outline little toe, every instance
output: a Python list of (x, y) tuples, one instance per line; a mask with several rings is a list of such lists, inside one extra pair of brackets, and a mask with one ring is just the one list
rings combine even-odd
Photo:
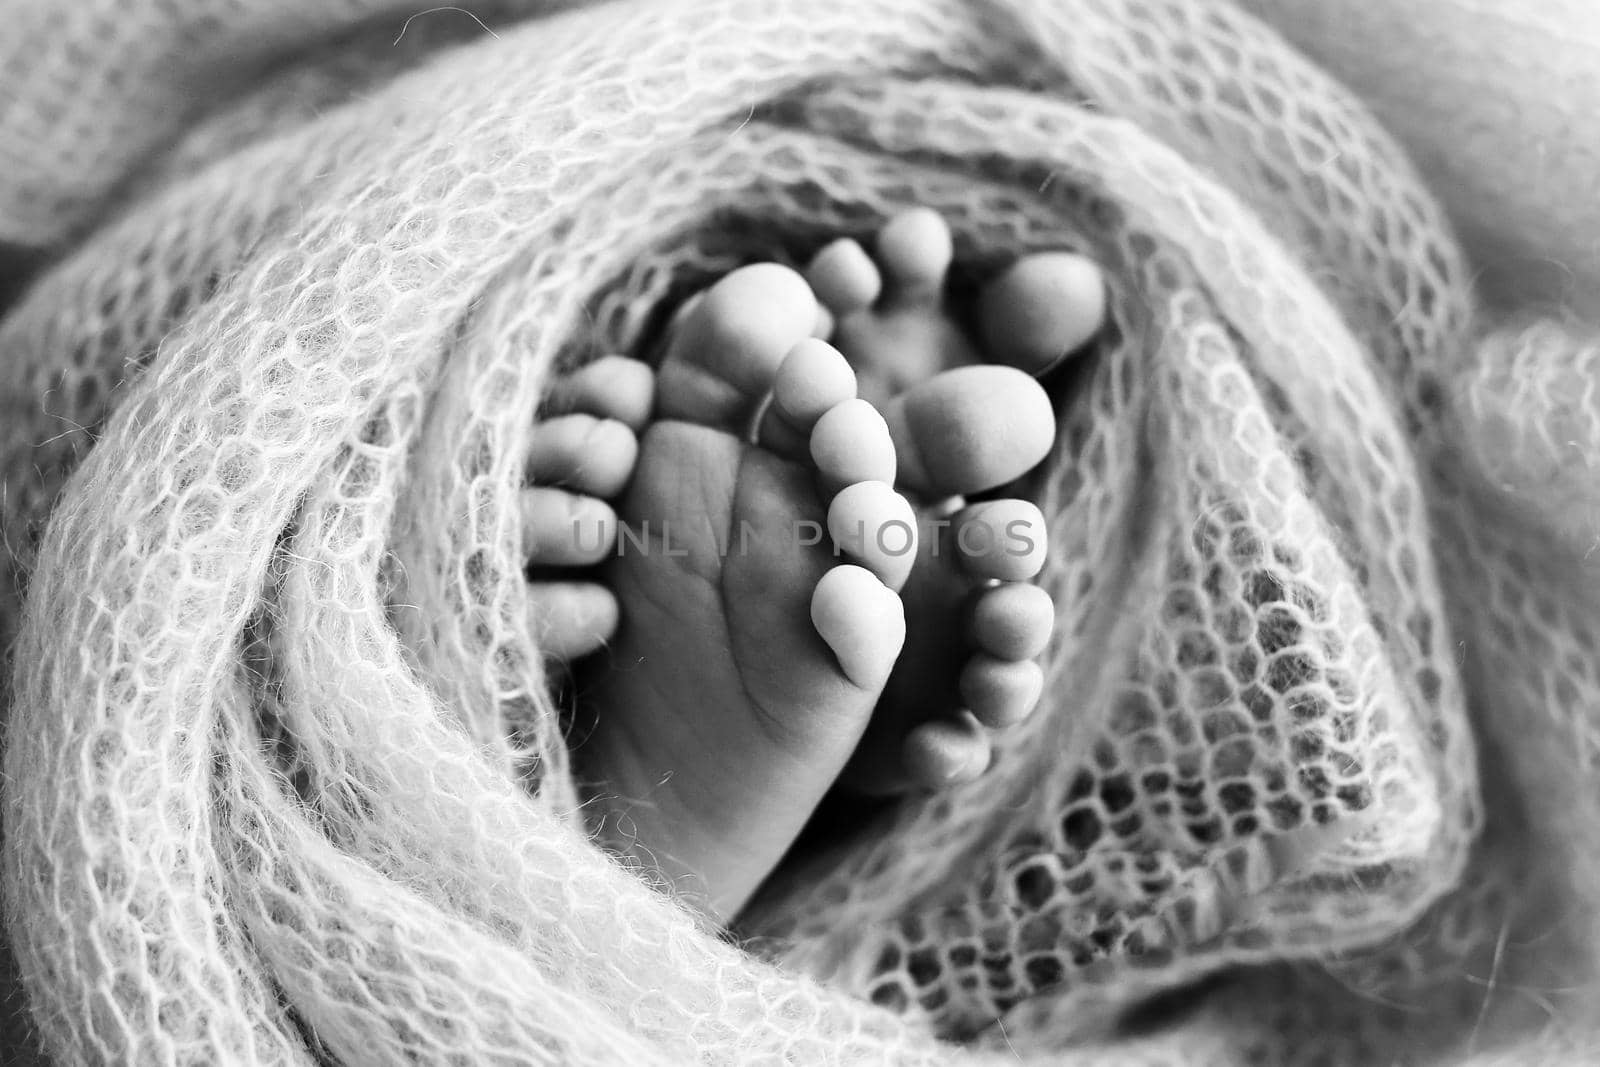
[(829, 410), (855, 397), (857, 384), (855, 374), (842, 354), (825, 342), (812, 337), (797, 344), (786, 357), (776, 373), (771, 400), (763, 417), (758, 436), (761, 446), (791, 459), (799, 460), (807, 455), (810, 434), (818, 419)]
[(917, 555), (917, 517), (909, 502), (884, 482), (868, 480), (847, 486), (836, 495), (830, 505), (827, 519), (829, 532), (834, 544), (871, 572), (889, 589), (899, 591), (909, 577)]
[(896, 475), (896, 456), (888, 425), (881, 414), (868, 401), (853, 398), (834, 406), (817, 419), (810, 436), (810, 452), (825, 491), (831, 493), (858, 482), (877, 481), (893, 485)]
[(942, 298), (945, 282), (953, 257), (953, 243), (949, 227), (938, 213), (928, 208), (915, 208), (898, 214), (887, 222), (879, 233), (876, 242), (877, 258), (884, 275), (884, 304), (895, 307), (914, 306), (936, 303)]
[(638, 443), (633, 430), (621, 421), (584, 414), (570, 414), (544, 420), (535, 427), (529, 452), (528, 475), (530, 481), (540, 485), (558, 486), (594, 496), (610, 498), (620, 493), (631, 475), (637, 461)]
[(948, 547), (966, 573), (976, 579), (1021, 582), (1036, 576), (1043, 567), (1048, 543), (1044, 518), (1037, 506), (1025, 500), (1010, 498), (974, 504), (959, 511), (952, 520), (946, 538)]
[(902, 751), (903, 767), (914, 784), (927, 789), (940, 789), (977, 779), (987, 769), (991, 756), (991, 744), (982, 726), (970, 713), (948, 719), (935, 719), (918, 724), (907, 734)]
[(679, 322), (657, 376), (656, 418), (686, 421), (741, 434), (771, 387), (778, 368), (795, 344), (810, 336), (817, 321), (817, 302), (805, 280), (796, 271), (773, 262), (742, 267), (717, 282)]
[(1009, 727), (1025, 719), (1037, 705), (1043, 690), (1043, 673), (1039, 664), (1030, 660), (1005, 660), (983, 653), (977, 653), (963, 667), (959, 682), (959, 691), (965, 705), (983, 726), (993, 729)]
[(969, 618), (969, 638), (976, 647), (1001, 660), (1031, 660), (1043, 653), (1049, 642), (1055, 623), (1055, 607), (1052, 597), (1042, 588), (1028, 582), (1017, 581), (1005, 583), (979, 591)]
[(653, 404), (655, 377), (653, 370), (641, 361), (618, 355), (610, 355), (598, 359), (568, 374), (556, 377), (550, 385), (542, 407), (545, 417), (580, 413), (620, 422), (638, 434), (648, 422)]
[(860, 689), (877, 692), (888, 679), (905, 640), (904, 611), (899, 597), (866, 569), (850, 565), (841, 565), (828, 570), (818, 582), (811, 601), (811, 617), (817, 632), (833, 652), (845, 677)]
[(1064, 251), (1025, 256), (982, 289), (978, 301), (978, 326), (989, 360), (1011, 365), (1032, 374), (1041, 374), (1068, 355), (1082, 348), (1103, 326), (1106, 304), (1104, 281), (1097, 265), (1085, 257)]
[(608, 504), (597, 498), (553, 488), (535, 487), (522, 492), (522, 545), (524, 554), (531, 566), (590, 566), (603, 560), (614, 549), (619, 529), (616, 513)]
[(842, 238), (829, 244), (816, 254), (806, 268), (805, 277), (822, 305), (837, 319), (869, 308), (877, 302), (882, 291), (883, 280), (877, 266), (857, 241)]
[(1030, 375), (1011, 367), (982, 365), (956, 368), (927, 379), (886, 402), (883, 410), (898, 457), (900, 483), (910, 490), (934, 498), (975, 493), (1009, 483), (1025, 474), (1047, 456), (1055, 437), (1055, 418), (1048, 395)]
[(541, 649), (549, 657), (563, 661), (575, 660), (600, 649), (616, 635), (620, 618), (619, 604), (614, 594), (604, 586), (596, 583), (551, 581), (530, 583), (529, 594)]

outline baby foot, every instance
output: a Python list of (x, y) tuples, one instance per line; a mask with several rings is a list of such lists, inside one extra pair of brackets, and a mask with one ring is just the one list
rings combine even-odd
[(853, 240), (836, 241), (816, 255), (805, 273), (832, 321), (832, 339), (857, 372), (861, 394), (883, 410), (897, 451), (901, 487), (919, 507), (923, 546), (903, 595), (910, 625), (905, 649), (842, 783), (854, 791), (883, 794), (914, 786), (933, 788), (971, 779), (988, 767), (992, 730), (1015, 724), (1031, 712), (1041, 694), (1044, 676), (1035, 659), (1047, 646), (1056, 612), (1048, 594), (1028, 581), (1043, 567), (1045, 545), (1044, 518), (1031, 502), (1005, 497), (970, 504), (965, 498), (1009, 484), (1042, 461), (1054, 441), (1055, 425), (1049, 398), (1035, 379), (1081, 347), (1101, 328), (1104, 312), (1103, 282), (1091, 261), (1066, 252), (1024, 256), (979, 291), (972, 317), (981, 349), (950, 313), (944, 293), (953, 249), (950, 232), (938, 214), (921, 208), (896, 216), (878, 234), (875, 259)]
[[(664, 873), (686, 898), (715, 918), (731, 918), (782, 857), (854, 751), (903, 642), (905, 625), (898, 590), (915, 555), (915, 515), (893, 489), (895, 461), (887, 425), (855, 392), (854, 376), (838, 351), (809, 337), (818, 308), (804, 280), (788, 268), (762, 263), (720, 280), (679, 324), (658, 374), (655, 419), (641, 438), (637, 467), (619, 506), (623, 536), (602, 577), (622, 603), (621, 625), (607, 662), (581, 696), (590, 731), (575, 738), (574, 761), (595, 787), (590, 819), (603, 840)], [(824, 530), (862, 533), (841, 563), (822, 534)], [(773, 398), (759, 444), (747, 443), (746, 432), (768, 392)]]
[(533, 433), (527, 468), (529, 487), (522, 492), (523, 541), (536, 627), (541, 647), (552, 660), (570, 662), (600, 649), (617, 631), (620, 610), (615, 595), (605, 585), (584, 576), (614, 552), (618, 530), (616, 515), (607, 501), (619, 495), (634, 471), (638, 448), (637, 436), (647, 422), (652, 405), (653, 373), (646, 363), (619, 356), (607, 356), (553, 381)]

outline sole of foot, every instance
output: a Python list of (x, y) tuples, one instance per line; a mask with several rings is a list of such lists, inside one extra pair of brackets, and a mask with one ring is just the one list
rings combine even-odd
[[(857, 398), (855, 376), (836, 349), (811, 337), (818, 304), (798, 273), (760, 264), (724, 278), (679, 322), (657, 376), (654, 420), (641, 436), (634, 473), (616, 507), (623, 534), (601, 577), (621, 604), (616, 638), (582, 684), (573, 760), (591, 787), (590, 824), (604, 842), (665, 877), (681, 898), (718, 920), (731, 918), (782, 858), (859, 743), (905, 640), (905, 615), (897, 591), (908, 578), (915, 553), (883, 551), (885, 530), (916, 532), (911, 505), (892, 489), (897, 467), (889, 427), (871, 405)], [(859, 530), (866, 534), (845, 558), (836, 558), (823, 532)], [(770, 396), (757, 441), (747, 432)]]

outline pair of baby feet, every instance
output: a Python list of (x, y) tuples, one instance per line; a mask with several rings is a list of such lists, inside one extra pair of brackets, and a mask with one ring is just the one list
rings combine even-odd
[(1035, 379), (1097, 332), (1104, 312), (1101, 279), (1091, 263), (1067, 252), (1027, 256), (980, 291), (975, 317), (987, 363), (944, 304), (952, 237), (937, 213), (914, 209), (892, 219), (878, 235), (875, 258), (852, 240), (828, 245), (801, 274), (770, 262), (734, 270), (680, 313), (658, 372), (626, 357), (604, 357), (553, 384), (530, 454), (525, 526), (533, 596), (550, 654), (569, 661), (610, 648), (581, 688), (574, 760), (591, 789), (590, 824), (602, 841), (667, 876), (683, 898), (719, 920), (732, 918), (784, 855), (830, 789), (882, 794), (971, 780), (988, 767), (991, 731), (1019, 722), (1038, 702), (1055, 606), (1031, 580), (1044, 564), (1044, 519), (1032, 503), (992, 493), (1036, 467), (1054, 443), (1051, 401)]

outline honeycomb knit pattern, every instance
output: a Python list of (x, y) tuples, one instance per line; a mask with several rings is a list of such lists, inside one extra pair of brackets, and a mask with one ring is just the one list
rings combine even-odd
[[(514, 0), (421, 14), (393, 0), (0, 0), (0, 257), (41, 265), (0, 322), (0, 644), (6, 651), (3, 803), (5, 931), (27, 1017), (15, 1053), (65, 1064), (718, 1063), (1040, 1063), (1148, 1065), (1591, 1062), (1600, 845), (1600, 591), (1591, 562), (1600, 510), (1600, 333), (1574, 316), (1490, 313), (1444, 209), (1366, 108), (1255, 18), (1220, 0), (661, 0), (594, 5)], [(1034, 488), (1052, 528), (1045, 583), (1060, 608), (1041, 712), (1002, 738), (993, 773), (944, 795), (905, 800), (840, 849), (779, 873), (733, 945), (588, 840), (522, 571), (519, 496), (534, 414), (551, 373), (617, 350), (649, 358), (672, 307), (722, 273), (753, 258), (797, 262), (838, 234), (865, 236), (904, 205), (930, 205), (952, 222), (963, 277), (977, 280), (1030, 249), (1081, 249), (1106, 271), (1111, 322), (1079, 381), (1058, 390), (1059, 440)]]

